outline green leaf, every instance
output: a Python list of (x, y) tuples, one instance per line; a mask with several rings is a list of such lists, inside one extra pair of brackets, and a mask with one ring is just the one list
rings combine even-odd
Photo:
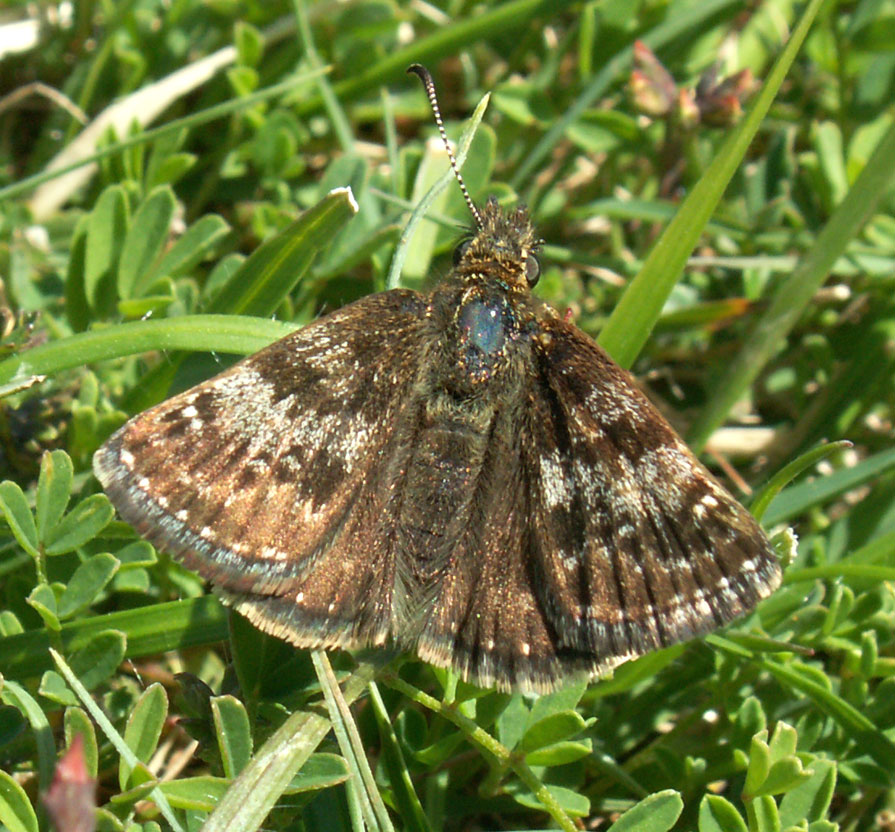
[(120, 563), (121, 569), (127, 569), (146, 568), (152, 566), (158, 562), (158, 559), (154, 547), (147, 542), (142, 540), (132, 542), (116, 552), (115, 557)]
[[(268, 177), (288, 175), (297, 152), (296, 129), (291, 117), (286, 117), (284, 112), (280, 111), (265, 121), (251, 144), (251, 161), (261, 171), (263, 176)], [(257, 86), (257, 73), (252, 72), (242, 73), (244, 79), (252, 86)], [(327, 170), (327, 176), (333, 167), (351, 157), (349, 153), (339, 159), (332, 161)], [(353, 184), (352, 178), (339, 179), (339, 184)]]
[[(807, 832), (840, 832), (840, 826), (836, 823), (826, 820), (820, 820), (809, 823)], [(801, 826), (797, 831), (801, 832)]]
[(577, 711), (569, 710), (552, 714), (534, 723), (525, 733), (519, 745), (520, 750), (527, 752), (576, 736), (586, 727), (585, 721)]
[(699, 832), (748, 832), (746, 822), (730, 801), (713, 794), (707, 794), (699, 805)]
[(161, 253), (169, 237), (171, 225), (176, 209), (176, 198), (170, 186), (162, 185), (151, 191), (135, 212), (122, 247), (117, 276), (118, 298), (127, 299), (143, 293), (139, 289), (146, 286), (141, 280)]
[(793, 756), (796, 753), (798, 737), (795, 729), (787, 723), (780, 721), (776, 725), (769, 744), (770, 758), (772, 765), (777, 762)]
[[(547, 785), (547, 789), (565, 813), (573, 817), (586, 817), (591, 812), (590, 801), (586, 796), (564, 787), (552, 785)], [(543, 811), (545, 805), (519, 782), (518, 787), (515, 783), (507, 789), (518, 803), (526, 807)]]
[(884, 731), (876, 728), (870, 730), (857, 732), (853, 735), (856, 747), (860, 749), (873, 759), (887, 775), (887, 782), (891, 787), (895, 773), (895, 746)]
[[(136, 299), (119, 301), (116, 308), (123, 319), (135, 319), (162, 313), (170, 306), (179, 301), (172, 282), (167, 278), (153, 285), (154, 294), (146, 295)], [(163, 283), (164, 294), (160, 294), (159, 283)]]
[(34, 558), (38, 558), (38, 540), (35, 522), (22, 489), (14, 482), (8, 480), (0, 483), (0, 508), (12, 533), (22, 548)]
[(249, 67), (241, 66), (236, 66), (227, 70), (226, 76), (229, 83), (239, 96), (243, 97), (257, 89), (259, 81), (258, 74), (255, 70)]
[(210, 703), (215, 730), (225, 776), (231, 779), (236, 777), (248, 763), (251, 758), (253, 744), (248, 715), (242, 702), (231, 695), (211, 697)]
[(90, 557), (77, 568), (68, 582), (64, 591), (58, 600), (57, 612), (60, 619), (66, 619), (90, 606), (119, 569), (119, 561), (109, 553), (101, 553)]
[(838, 451), (852, 447), (852, 443), (847, 441), (840, 441), (823, 444), (801, 455), (776, 473), (763, 488), (759, 491), (751, 502), (750, 509), (756, 520), (761, 521), (762, 517), (770, 504), (789, 482), (796, 478), (799, 474), (815, 465), (823, 459)]
[(528, 723), (530, 712), (523, 699), (521, 694), (515, 693), (512, 697), (496, 721), (497, 735), (501, 743), (510, 750), (514, 750), (524, 735)]
[(72, 551), (96, 537), (108, 524), (114, 516), (114, 509), (105, 494), (95, 494), (79, 502), (50, 532), (46, 540), (45, 551), (47, 555), (58, 555)]
[(795, 756), (778, 760), (772, 764), (764, 781), (754, 796), (774, 795), (784, 793), (794, 788), (808, 779), (809, 775), (803, 771), (801, 761)]
[(262, 632), (250, 624), (247, 618), (234, 613), (229, 616), (230, 638), (234, 669), (238, 680), (242, 698), (252, 711), (258, 700), (264, 697), (265, 685), (274, 684), (278, 674), (295, 652), (285, 641)]
[(475, 700), (475, 720), (477, 724), (484, 728), (490, 728), (505, 711), (512, 698), (512, 695), (504, 692), (492, 691), (486, 695)]
[(816, 758), (810, 764), (809, 777), (784, 795), (780, 803), (779, 809), (781, 824), (785, 827), (795, 825), (804, 820), (811, 822), (824, 819), (832, 801), (836, 780), (836, 764), (828, 759)]
[(56, 596), (50, 585), (46, 584), (38, 584), (31, 592), (26, 600), (29, 605), (38, 612), (47, 627), (57, 633), (60, 629), (60, 624), (57, 612), (57, 603)]
[(130, 776), (130, 787), (110, 796), (110, 803), (120, 809), (126, 809), (134, 806), (137, 802), (147, 799), (159, 786), (158, 781), (144, 763), (138, 762), (135, 766)]
[(87, 225), (84, 278), (85, 295), (89, 306), (102, 312), (108, 308), (110, 301), (114, 302), (114, 276), (118, 263), (120, 250), (127, 231), (128, 218), (127, 195), (122, 185), (111, 185), (102, 192), (88, 218)]
[(431, 768), (435, 767), (449, 759), (458, 747), (464, 743), (464, 738), (462, 732), (453, 732), (413, 753), (413, 757), (420, 763)]
[(875, 673), (879, 654), (876, 632), (873, 630), (868, 630), (861, 634), (861, 647), (860, 670), (861, 676), (867, 679), (872, 678)]
[(593, 748), (591, 739), (588, 738), (576, 741), (564, 741), (544, 746), (526, 755), (526, 763), (531, 766), (544, 766), (548, 767), (568, 764), (592, 753)]
[(754, 696), (749, 695), (741, 704), (736, 714), (736, 734), (733, 739), (734, 745), (740, 746), (753, 736), (766, 729), (767, 725), (766, 717), (760, 701)]
[(721, 796), (713, 795), (705, 795), (700, 805), (699, 811), (698, 832), (748, 832), (746, 823), (733, 804)]
[(16, 614), (9, 610), (0, 610), (0, 637), (20, 634), (24, 632), (24, 629)]
[(770, 752), (767, 740), (767, 731), (763, 730), (754, 736), (751, 742), (747, 772), (743, 790), (745, 794), (751, 796), (755, 794), (764, 782), (770, 768)]
[(403, 752), (414, 755), (424, 746), (428, 736), (428, 723), (422, 713), (415, 709), (403, 708), (395, 716), (392, 721), (393, 726)]
[(42, 696), (60, 705), (65, 706), (77, 705), (78, 701), (77, 698), (69, 688), (62, 677), (56, 672), (52, 670), (48, 670), (42, 676), (38, 689), (38, 693)]
[(532, 705), (531, 709), (530, 724), (534, 725), (543, 719), (565, 711), (574, 711), (588, 687), (585, 681), (568, 684), (553, 692), (539, 696)]
[(239, 64), (254, 67), (258, 65), (264, 50), (265, 41), (264, 37), (258, 29), (245, 22), (238, 21), (234, 27), (234, 41), (237, 49)]
[(172, 781), (161, 782), (160, 788), (169, 801), (172, 807), (181, 809), (211, 812), (226, 794), (229, 783), (226, 779), (207, 775), (202, 776), (182, 778)]
[(38, 832), (38, 823), (36, 814), (24, 790), (14, 779), (11, 775), (0, 769), (0, 823), (11, 832)]
[(49, 530), (58, 523), (64, 513), (70, 499), (73, 476), (73, 465), (69, 455), (60, 449), (50, 452), (45, 452), (42, 458), (36, 495), (36, 528), (38, 539), (44, 541)]
[[(138, 761), (134, 766), (130, 778), (133, 787), (127, 791), (140, 793), (140, 800), (144, 796), (148, 795), (151, 790), (157, 787), (158, 781), (154, 774), (143, 761)], [(128, 793), (123, 791), (122, 796)]]
[(612, 676), (597, 682), (591, 690), (601, 697), (607, 697), (630, 690), (643, 681), (653, 678), (661, 671), (670, 665), (683, 654), (686, 646), (679, 644), (654, 651), (638, 658), (624, 663), (614, 670)]
[[(139, 698), (128, 719), (124, 734), (124, 740), (139, 761), (147, 764), (156, 748), (168, 711), (168, 703), (165, 691), (161, 684), (155, 683), (147, 688)], [(119, 762), (119, 785), (123, 789), (136, 785), (131, 781), (132, 766), (122, 757)]]
[(347, 780), (349, 776), (348, 766), (344, 758), (336, 754), (320, 752), (312, 754), (307, 760), (301, 769), (291, 781), (283, 794), (293, 794), (327, 788)]
[(42, 791), (49, 787), (56, 762), (56, 750), (52, 731), (47, 716), (31, 694), (21, 685), (11, 679), (4, 679), (0, 688), (0, 699), (8, 705), (17, 708), (28, 722), (34, 735), (34, 741), (37, 748), (39, 784)]
[(208, 312), (225, 312), (243, 315), (271, 315), (311, 266), (318, 253), (325, 248), (333, 235), (354, 216), (356, 208), (350, 191), (341, 189), (332, 192), (314, 206), (303, 213), (286, 229), (257, 248), (210, 303)]
[(70, 657), (69, 663), (73, 671), (84, 687), (90, 690), (112, 676), (123, 659), (126, 651), (126, 638), (123, 632), (109, 629), (97, 633), (89, 638), (86, 644)]
[(608, 832), (665, 832), (673, 827), (683, 810), (683, 802), (678, 792), (673, 790), (664, 790), (653, 794), (637, 803), (628, 810), (609, 828)]
[(149, 172), (146, 179), (146, 186), (151, 187), (167, 184), (174, 184), (195, 166), (198, 157), (194, 154), (183, 152), (169, 154), (159, 161)]
[(162, 257), (154, 267), (143, 276), (138, 285), (141, 290), (149, 288), (155, 281), (164, 276), (176, 276), (188, 272), (212, 252), (230, 231), (230, 226), (223, 218), (215, 214), (206, 214), (193, 223)]
[(0, 385), (12, 379), (26, 367), (38, 373), (51, 374), (90, 362), (136, 354), (144, 351), (181, 349), (218, 351), (233, 354), (250, 354), (295, 331), (297, 325), (258, 318), (217, 315), (186, 315), (179, 318), (139, 321), (84, 333), (44, 344), (0, 362)]
[[(97, 822), (96, 832), (137, 832), (131, 827), (125, 828), (124, 824), (117, 815), (105, 807), (98, 807), (94, 812)], [(148, 831), (144, 824), (144, 832)]]
[(70, 246), (67, 270), (65, 278), (64, 295), (65, 314), (72, 328), (76, 332), (84, 331), (90, 324), (92, 317), (86, 300), (84, 279), (87, 238), (88, 215), (82, 215), (77, 224), (73, 233)]
[(849, 185), (848, 178), (845, 168), (842, 134), (841, 130), (837, 124), (830, 122), (821, 122), (814, 126), (813, 142), (824, 180), (828, 189), (826, 209), (831, 210), (840, 203), (848, 191)]
[(64, 733), (66, 746), (70, 747), (76, 734), (82, 735), (85, 761), (88, 776), (95, 779), (98, 771), (98, 747), (95, 729), (93, 723), (81, 707), (69, 707), (65, 709), (64, 720)]
[(748, 809), (750, 817), (750, 832), (780, 832), (781, 826), (776, 804), (771, 796), (763, 796), (749, 802)]

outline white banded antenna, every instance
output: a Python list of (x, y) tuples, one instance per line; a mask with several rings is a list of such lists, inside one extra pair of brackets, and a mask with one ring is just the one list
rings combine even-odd
[(411, 64), (406, 72), (416, 74), (423, 84), (433, 112), (436, 124), (446, 149), (452, 169), (458, 181), (461, 191), (478, 227), (482, 228), (482, 221), (480, 213), (471, 198), (461, 174), (452, 149), (444, 128), (443, 121), (438, 103), (434, 82), (430, 73), (425, 67), (419, 64)]

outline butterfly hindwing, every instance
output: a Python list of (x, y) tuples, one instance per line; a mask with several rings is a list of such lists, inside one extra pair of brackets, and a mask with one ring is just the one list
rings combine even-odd
[(418, 655), (435, 665), (454, 668), (464, 679), (486, 687), (496, 685), (503, 689), (549, 689), (560, 677), (574, 674), (574, 666), (559, 667), (555, 654), (555, 636), (533, 589), (536, 576), (532, 569), (528, 485), (521, 463), (520, 436), (515, 408), (507, 408), (495, 414), (488, 453), (472, 484), (473, 498), (460, 535), (441, 576), (437, 593), (417, 644)]
[(123, 517), (155, 544), (175, 554), (214, 584), (262, 628), (300, 643), (337, 644), (371, 640), (386, 624), (393, 571), (387, 537), (379, 534), (384, 509), (375, 484), (389, 474), (381, 459), (395, 436), (393, 428), (408, 405), (420, 355), (420, 328), (426, 325), (426, 298), (413, 292), (398, 290), (368, 297), (328, 315), (208, 381), (157, 406), (129, 422), (96, 454), (94, 469)]

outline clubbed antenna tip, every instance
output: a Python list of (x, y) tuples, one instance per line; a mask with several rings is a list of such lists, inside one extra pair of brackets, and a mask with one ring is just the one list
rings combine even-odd
[(414, 63), (408, 67), (407, 72), (417, 75), (423, 84), (433, 112), (436, 124), (447, 152), (452, 169), (456, 177), (462, 193), (478, 227), (482, 227), (482, 221), (480, 213), (470, 197), (446, 134), (437, 98), (434, 81), (430, 73), (424, 66)]

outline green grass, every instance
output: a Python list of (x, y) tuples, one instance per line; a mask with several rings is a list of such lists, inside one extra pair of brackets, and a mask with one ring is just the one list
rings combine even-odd
[[(99, 781), (97, 822), (102, 830), (406, 829), (413, 830), (592, 828), (622, 830), (872, 830), (895, 803), (895, 453), (892, 449), (895, 343), (891, 11), (885, 4), (700, 3), (556, 2), (269, 4), (78, 4), (70, 26), (42, 29), (40, 46), (0, 61), (0, 98), (37, 79), (66, 98), (13, 97), (0, 103), (0, 313), (0, 675), (0, 830), (47, 830), (51, 821), (41, 799), (63, 754), (80, 735), (87, 774)], [(297, 651), (229, 615), (195, 577), (117, 520), (89, 470), (92, 452), (129, 416), (214, 373), (229, 356), (249, 354), (325, 311), (387, 286), (397, 249), (403, 286), (423, 289), (449, 268), (452, 246), (469, 218), (456, 187), (447, 187), (408, 240), (401, 231), (438, 172), (424, 142), (435, 130), (420, 84), (403, 71), (416, 60), (432, 70), (453, 139), (488, 92), (491, 97), (462, 169), (475, 199), (526, 200), (545, 243), (539, 291), (638, 375), (678, 428), (720, 473), (761, 518), (787, 558), (784, 586), (751, 616), (709, 637), (644, 656), (601, 680), (538, 697), (479, 690), (413, 659), (375, 650), (354, 656)], [(733, 99), (696, 98), (704, 110), (641, 110), (662, 92), (661, 73), (639, 64), (648, 88), (631, 91), (636, 39), (652, 48), (676, 83), (672, 103), (721, 55), (721, 79), (747, 67), (760, 83), (735, 120)], [(122, 116), (78, 149), (77, 107), (92, 125), (115, 102)], [(90, 171), (79, 185), (68, 185), (63, 171)], [(221, 62), (207, 74), (200, 63), (218, 53)], [(338, 191), (350, 185), (360, 209)]]

